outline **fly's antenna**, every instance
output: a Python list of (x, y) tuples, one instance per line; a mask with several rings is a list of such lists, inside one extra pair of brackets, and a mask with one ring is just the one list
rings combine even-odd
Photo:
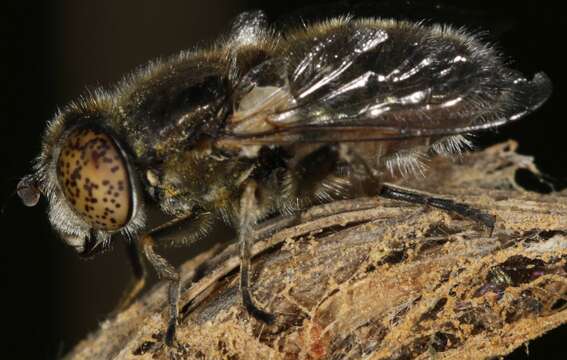
[[(39, 201), (41, 193), (39, 189), (35, 180), (32, 175), (26, 175), (19, 181), (17, 185), (15, 190), (13, 190), (3, 202), (0, 208), (0, 216), (3, 216), (11, 201), (15, 195), (19, 196), (24, 205), (31, 207), (35, 206)], [(15, 180), (15, 177), (9, 181)]]
[(21, 179), (18, 183), (16, 188), (16, 192), (25, 206), (30, 207), (37, 205), (41, 196), (41, 192), (40, 191), (36, 180), (34, 176), (30, 174), (28, 174)]

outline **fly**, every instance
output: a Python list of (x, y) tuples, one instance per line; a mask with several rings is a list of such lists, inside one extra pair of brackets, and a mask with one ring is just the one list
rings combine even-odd
[[(213, 227), (223, 222), (235, 227), (241, 250), (240, 287), (243, 305), (253, 317), (269, 323), (276, 319), (272, 313), (256, 305), (250, 290), (251, 254), (255, 226), (263, 220), (279, 215), (297, 214), (311, 205), (360, 196), (379, 196), (433, 206), (465, 216), (492, 228), (495, 218), (467, 205), (388, 185), (399, 177), (426, 175), (426, 160), (434, 155), (451, 156), (471, 147), (467, 134), (508, 124), (532, 112), (549, 99), (552, 83), (544, 73), (538, 73), (530, 80), (508, 67), (494, 50), (472, 34), (445, 26), (419, 24), (395, 20), (338, 18), (281, 33), (268, 26), (263, 12), (247, 12), (236, 17), (229, 34), (207, 49), (185, 51), (169, 59), (151, 62), (110, 89), (100, 89), (66, 106), (48, 125), (33, 173), (22, 178), (17, 190), (25, 205), (34, 206), (42, 194), (48, 201), (49, 220), (62, 239), (82, 256), (90, 256), (103, 249), (120, 235), (129, 239), (129, 254), (137, 280), (122, 301), (122, 307), (130, 303), (144, 284), (143, 258), (151, 264), (161, 278), (168, 280), (170, 317), (165, 339), (170, 346), (174, 340), (178, 314), (179, 274), (156, 250), (156, 245), (187, 245), (204, 238)], [(167, 219), (161, 222), (147, 215), (157, 210)]]

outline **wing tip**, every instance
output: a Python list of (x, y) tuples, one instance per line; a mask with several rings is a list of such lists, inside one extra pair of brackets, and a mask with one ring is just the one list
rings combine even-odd
[(532, 80), (525, 80), (518, 90), (520, 94), (519, 99), (526, 110), (526, 113), (530, 113), (541, 107), (550, 97), (553, 91), (552, 81), (546, 73), (542, 72), (538, 72), (533, 76)]

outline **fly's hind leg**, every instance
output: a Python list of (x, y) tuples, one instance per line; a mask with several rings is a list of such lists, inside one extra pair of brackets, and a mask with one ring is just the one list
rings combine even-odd
[(377, 189), (377, 192), (371, 191), (381, 197), (434, 207), (445, 211), (452, 212), (481, 224), (487, 227), (491, 235), (495, 224), (495, 219), (492, 215), (485, 213), (478, 209), (466, 204), (453, 201), (453, 200), (432, 196), (396, 186), (389, 185), (381, 182), (364, 159), (354, 151), (351, 154), (364, 169), (370, 181), (372, 188)]
[(254, 232), (253, 228), (257, 221), (258, 215), (256, 196), (255, 194), (256, 188), (256, 184), (252, 181), (246, 182), (246, 184), (240, 200), (240, 208), (238, 230), (238, 238), (240, 245), (240, 286), (242, 301), (245, 308), (252, 316), (266, 323), (273, 323), (275, 316), (261, 309), (255, 305), (251, 295), (250, 284), (251, 248), (254, 242)]
[(379, 192), (379, 196), (386, 198), (430, 206), (450, 212), (453, 212), (466, 218), (471, 219), (486, 226), (491, 235), (495, 224), (495, 219), (492, 215), (485, 213), (478, 209), (466, 204), (453, 201), (453, 200), (436, 197), (389, 185), (383, 184)]

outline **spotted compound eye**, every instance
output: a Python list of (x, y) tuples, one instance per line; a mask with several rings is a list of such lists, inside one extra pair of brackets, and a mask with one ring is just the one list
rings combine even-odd
[(93, 228), (108, 231), (115, 231), (125, 226), (129, 220), (132, 208), (132, 197), (127, 166), (123, 157), (114, 141), (109, 136), (102, 132), (90, 129), (77, 129), (69, 135), (61, 149), (57, 165), (58, 180), (67, 200), (73, 209)]

